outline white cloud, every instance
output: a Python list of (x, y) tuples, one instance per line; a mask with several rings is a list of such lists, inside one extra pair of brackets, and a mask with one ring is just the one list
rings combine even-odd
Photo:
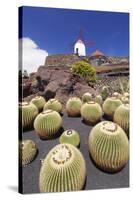
[[(21, 63), (21, 59), (20, 59), (20, 68), (21, 66), (23, 70), (27, 70), (28, 73), (35, 72), (36, 72), (38, 68), (40, 65), (44, 65), (46, 57), (48, 56), (48, 52), (46, 50), (40, 49), (34, 41), (29, 38), (25, 38), (27, 37), (20, 39), (20, 56), (21, 57), (19, 58), (22, 58), (22, 62)], [(21, 52), (22, 53), (22, 57), (21, 55)], [(21, 51), (22, 49), (22, 52)]]

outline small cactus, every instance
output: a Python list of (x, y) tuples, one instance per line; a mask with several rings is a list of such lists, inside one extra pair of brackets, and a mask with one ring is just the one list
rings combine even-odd
[(127, 134), (128, 134), (129, 128), (129, 104), (123, 104), (119, 106), (116, 110), (114, 114), (114, 122), (118, 124), (124, 129)]
[(129, 98), (124, 96), (122, 96), (121, 99), (122, 103), (125, 104), (129, 104)]
[(34, 122), (34, 126), (36, 133), (41, 137), (39, 138), (45, 139), (49, 139), (55, 136), (59, 129), (61, 128), (62, 124), (62, 119), (59, 113), (55, 111), (51, 110), (46, 110), (44, 111), (37, 116)]
[(88, 92), (87, 92), (83, 94), (82, 98), (82, 102), (85, 103), (91, 101), (92, 101), (92, 95)]
[(103, 103), (103, 100), (101, 95), (97, 95), (95, 98), (95, 102), (99, 104), (100, 105), (104, 104)]
[(102, 115), (102, 111), (101, 107), (98, 103), (92, 102), (88, 102), (84, 104), (83, 104), (81, 108), (81, 115), (86, 122), (95, 123), (101, 119)]
[(80, 115), (80, 111), (82, 103), (80, 99), (81, 98), (76, 97), (72, 97), (67, 101), (66, 106), (66, 110), (68, 114), (68, 116), (75, 117)]
[(128, 92), (125, 92), (123, 95), (127, 98), (131, 97), (130, 96)]
[(119, 98), (120, 97), (120, 93), (116, 92), (115, 92), (111, 95), (114, 97)]
[(44, 98), (41, 96), (37, 96), (35, 97), (31, 100), (31, 104), (32, 103), (38, 108), (39, 112), (42, 111), (44, 106), (46, 102)]
[(96, 164), (98, 166), (103, 170), (109, 172), (116, 172), (123, 168), (126, 164), (128, 162), (129, 154), (129, 144), (127, 136), (123, 129), (120, 126), (113, 122), (107, 121), (102, 121), (92, 128), (88, 139), (89, 151), (92, 158)]
[(103, 86), (101, 92), (102, 99), (105, 100), (108, 96), (109, 98), (109, 90), (107, 86)]
[(29, 140), (22, 140), (20, 143), (20, 161), (22, 165), (22, 166), (26, 166), (27, 165), (31, 162), (32, 162), (35, 157), (37, 153), (37, 147), (35, 143), (31, 140), (27, 139)]
[(55, 146), (47, 155), (42, 164), (40, 171), (39, 182), (39, 186), (40, 192), (58, 192), (73, 191), (77, 191), (82, 189), (84, 185), (86, 176), (86, 168), (85, 161), (81, 153), (77, 148), (70, 144), (67, 144), (63, 143), (65, 144), (60, 144)]
[(49, 109), (56, 111), (60, 113), (61, 113), (62, 109), (62, 105), (58, 100), (54, 99), (49, 99), (51, 100), (48, 100), (44, 106), (44, 110)]
[(105, 114), (109, 119), (113, 119), (114, 113), (117, 108), (122, 104), (121, 100), (115, 97), (110, 97), (106, 99), (103, 104), (103, 111)]
[(60, 143), (68, 143), (73, 145), (77, 147), (78, 147), (80, 142), (80, 138), (78, 132), (72, 129), (68, 130), (67, 130), (63, 132), (59, 139)]
[(26, 102), (21, 102), (23, 103), (19, 103), (19, 107), (20, 119), (22, 119), (22, 126), (24, 129), (30, 127), (33, 123), (34, 120), (38, 113), (38, 109), (37, 108), (34, 104)]

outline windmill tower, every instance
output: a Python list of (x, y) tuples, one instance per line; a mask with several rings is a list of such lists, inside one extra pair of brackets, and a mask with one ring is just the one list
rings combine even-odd
[(80, 56), (86, 56), (86, 48), (84, 42), (80, 39), (78, 39), (76, 43), (74, 45), (74, 54), (76, 54)]

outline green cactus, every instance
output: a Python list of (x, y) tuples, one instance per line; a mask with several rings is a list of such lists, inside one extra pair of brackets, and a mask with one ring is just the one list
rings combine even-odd
[(86, 122), (95, 123), (101, 119), (102, 115), (102, 110), (100, 105), (99, 104), (92, 101), (93, 102), (88, 102), (82, 105), (81, 110), (81, 115)]
[(101, 95), (97, 95), (95, 98), (95, 102), (99, 104), (100, 105), (104, 104), (103, 103), (103, 100)]
[(112, 120), (114, 115), (115, 110), (122, 104), (121, 100), (115, 97), (110, 97), (106, 99), (103, 104), (103, 111), (108, 118)]
[(22, 166), (26, 166), (27, 165), (31, 162), (32, 162), (35, 157), (37, 153), (37, 147), (35, 143), (31, 140), (27, 139), (29, 140), (22, 140), (20, 143), (20, 161), (22, 165)]
[(34, 122), (34, 126), (36, 133), (41, 137), (39, 138), (45, 139), (49, 139), (55, 136), (56, 136), (57, 133), (60, 128), (61, 128), (62, 124), (62, 119), (59, 113), (55, 111), (51, 110), (47, 109), (49, 110), (46, 110), (39, 114), (36, 118)]
[(84, 185), (86, 177), (86, 168), (85, 161), (80, 151), (75, 147), (73, 145), (64, 143), (65, 144), (60, 144), (55, 146), (47, 155), (42, 164), (40, 171), (39, 182), (39, 186), (40, 192), (58, 192), (73, 191), (77, 191), (82, 189)]
[(46, 102), (44, 98), (41, 96), (37, 96), (35, 97), (31, 100), (31, 104), (32, 103), (38, 108), (39, 112), (42, 111), (44, 106)]
[(60, 143), (68, 143), (73, 145), (77, 147), (79, 146), (80, 140), (79, 133), (76, 131), (72, 129), (70, 129), (65, 131), (64, 131), (60, 137), (59, 140)]
[(49, 99), (51, 100), (47, 100), (49, 101), (45, 103), (47, 104), (44, 105), (44, 110), (49, 109), (56, 111), (60, 113), (61, 113), (62, 109), (62, 105), (58, 100), (54, 99)]
[(124, 96), (122, 96), (121, 99), (122, 103), (125, 104), (129, 104), (129, 98)]
[(82, 98), (82, 102), (85, 103), (91, 101), (92, 101), (92, 95), (88, 92), (87, 92), (83, 94)]
[(26, 102), (21, 102), (23, 103), (19, 103), (19, 108), (20, 118), (22, 121), (22, 126), (24, 129), (30, 127), (33, 123), (34, 120), (38, 113), (38, 109), (37, 108), (34, 104)]
[(129, 129), (129, 104), (123, 104), (119, 106), (116, 110), (114, 114), (114, 122), (121, 126), (125, 131), (128, 135)]
[(107, 86), (103, 86), (101, 92), (102, 99), (105, 100), (108, 96), (109, 98), (109, 88)]
[(123, 129), (120, 126), (113, 122), (107, 121), (102, 121), (92, 128), (88, 139), (89, 151), (92, 158), (98, 167), (105, 171), (110, 172), (116, 172), (123, 168), (126, 164), (128, 162), (129, 154), (129, 144), (127, 136)]
[(82, 103), (80, 99), (81, 98), (76, 97), (72, 97), (67, 101), (66, 106), (66, 110), (68, 114), (68, 116), (75, 117), (80, 115), (80, 111)]

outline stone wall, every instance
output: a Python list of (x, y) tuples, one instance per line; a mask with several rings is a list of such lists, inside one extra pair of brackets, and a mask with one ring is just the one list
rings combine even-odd
[(61, 67), (71, 67), (71, 65), (75, 62), (80, 61), (82, 58), (74, 54), (62, 54), (58, 55), (51, 55), (46, 58), (45, 66), (48, 67), (54, 67), (52, 66)]

